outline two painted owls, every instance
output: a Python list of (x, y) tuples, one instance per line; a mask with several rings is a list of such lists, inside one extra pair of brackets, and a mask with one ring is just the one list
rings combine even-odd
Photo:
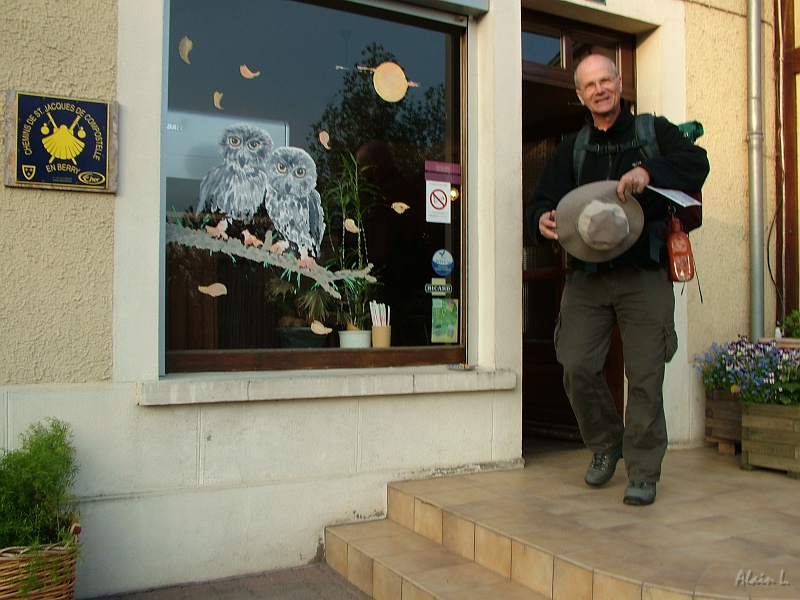
[(287, 146), (277, 148), (271, 153), (267, 175), (266, 192), (264, 196), (265, 207), (276, 232), (288, 242), (297, 246), (297, 251), (302, 255), (304, 249), (309, 256), (319, 256), (321, 244), (325, 228), (324, 215), (320, 196), (316, 189), (317, 175), (315, 162), (307, 152), (299, 148)]
[(236, 123), (225, 129), (219, 141), (218, 150), (224, 162), (210, 170), (201, 181), (197, 210), (197, 215), (208, 207), (210, 211), (222, 213), (236, 220), (250, 221), (262, 202), (268, 178), (269, 159), (273, 148), (273, 140), (267, 131), (247, 123)]

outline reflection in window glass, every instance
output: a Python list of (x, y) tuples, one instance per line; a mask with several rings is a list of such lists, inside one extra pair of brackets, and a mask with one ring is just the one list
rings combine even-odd
[[(337, 331), (348, 322), (368, 329), (372, 323), (371, 301), (389, 308), (393, 347), (460, 343), (461, 205), (446, 196), (460, 185), (460, 30), (437, 23), (425, 23), (370, 9), (366, 15), (289, 0), (171, 0), (165, 54), (168, 82), (162, 156), (166, 195), (166, 351), (294, 348), (299, 346), (338, 347)], [(434, 302), (430, 287), (432, 277), (453, 290)], [(428, 206), (428, 197), (443, 205)]]
[(617, 43), (605, 40), (601, 40), (594, 36), (576, 30), (573, 35), (573, 42), (572, 46), (573, 56), (573, 63), (577, 65), (584, 57), (590, 54), (601, 54), (609, 58), (616, 63), (617, 61)]
[(559, 32), (557, 31), (551, 35), (529, 32), (522, 32), (522, 60), (555, 67), (562, 67), (561, 54), (561, 48)]

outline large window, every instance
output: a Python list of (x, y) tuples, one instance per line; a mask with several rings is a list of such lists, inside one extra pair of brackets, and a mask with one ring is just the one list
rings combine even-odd
[[(171, 0), (165, 61), (167, 83), (162, 152), (166, 217), (166, 366), (168, 372), (439, 364), (464, 361), (463, 234), (461, 79), (463, 30), (456, 26), (347, 2), (311, 2), (292, 0)], [(384, 313), (391, 327), (391, 346), (352, 348), (339, 336), (340, 329), (369, 329), (383, 322)]]

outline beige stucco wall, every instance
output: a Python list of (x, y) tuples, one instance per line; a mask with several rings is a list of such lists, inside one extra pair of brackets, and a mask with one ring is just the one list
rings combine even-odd
[[(114, 195), (4, 187), (0, 187), (0, 204), (5, 208), (0, 223), (0, 279), (3, 289), (0, 299), (0, 383), (80, 382), (109, 380), (111, 373), (111, 347)], [(116, 66), (117, 18), (116, 2), (104, 0), (82, 0), (79, 11), (72, 2), (51, 2), (43, 0), (9, 0), (3, 3), (3, 18), (0, 22), (0, 87), (28, 92), (112, 101), (116, 94)]]
[[(696, 283), (687, 286), (689, 297), (689, 345), (693, 353), (703, 351), (714, 341), (734, 340), (739, 335), (750, 335), (750, 252), (748, 151), (747, 12), (746, 2), (718, 0), (714, 2), (686, 2), (687, 105), (689, 114), (703, 123), (706, 133), (699, 143), (707, 148), (712, 168), (704, 193), (704, 226), (691, 236), (703, 298), (702, 304)], [(764, 184), (763, 196), (764, 252), (775, 270), (775, 232), (769, 235), (776, 204), (776, 90), (777, 86), (773, 48), (775, 34), (773, 4), (764, 1), (761, 32), (763, 45), (762, 59), (763, 147)], [(764, 332), (770, 336), (775, 326), (775, 292), (766, 263), (764, 269)]]

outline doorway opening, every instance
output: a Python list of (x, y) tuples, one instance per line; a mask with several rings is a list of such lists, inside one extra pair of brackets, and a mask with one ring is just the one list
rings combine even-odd
[[(522, 130), (523, 208), (532, 195), (540, 175), (556, 147), (564, 137), (579, 130), (585, 122), (586, 111), (575, 96), (574, 67), (585, 55), (601, 53), (615, 61), (623, 80), (623, 96), (631, 106), (635, 106), (634, 56), (635, 36), (530, 11), (522, 10), (522, 87), (523, 125)], [(562, 384), (562, 370), (555, 357), (553, 335), (565, 279), (568, 273), (565, 254), (558, 244), (535, 244), (528, 233), (524, 227), (522, 284), (523, 290), (523, 408), (522, 412), (523, 456), (541, 447), (542, 438), (553, 441), (547, 448), (572, 447), (581, 440), (577, 424)], [(621, 342), (617, 332), (612, 339), (604, 371), (619, 412), (623, 411), (624, 393), (624, 373)]]

